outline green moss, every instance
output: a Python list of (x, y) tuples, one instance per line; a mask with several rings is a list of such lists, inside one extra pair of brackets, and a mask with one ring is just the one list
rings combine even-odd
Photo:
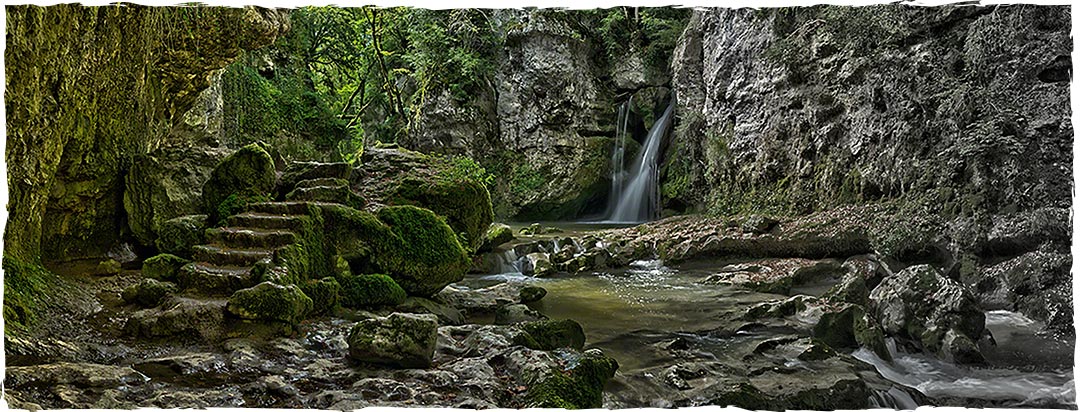
[(614, 359), (602, 356), (592, 356), (586, 355), (581, 357), (573, 368), (567, 371), (554, 371), (530, 387), (528, 393), (528, 407), (576, 409), (602, 408), (602, 399), (603, 389), (608, 380), (613, 377), (619, 365)]
[(144, 280), (123, 290), (121, 297), (125, 302), (137, 304), (144, 307), (153, 307), (158, 305), (168, 294), (177, 292), (177, 286), (172, 283), (159, 281), (154, 279), (144, 279)]
[(192, 246), (205, 244), (205, 230), (208, 226), (207, 215), (190, 215), (167, 220), (161, 223), (158, 228), (158, 237), (155, 242), (159, 252), (172, 254), (188, 258), (192, 256)]
[(39, 319), (39, 312), (47, 300), (51, 286), (59, 282), (58, 277), (38, 264), (30, 264), (12, 257), (4, 256), (2, 261), (4, 284), (3, 314), (6, 326), (5, 334), (18, 334), (26, 331), (28, 327), (33, 326)]
[(340, 281), (342, 290), (342, 306), (357, 308), (366, 307), (395, 306), (404, 302), (407, 296), (406, 292), (391, 277), (380, 274), (373, 274), (369, 275), (353, 275), (343, 276)]
[(175, 281), (178, 273), (183, 266), (192, 261), (171, 254), (163, 253), (147, 259), (143, 262), (142, 269), (143, 277), (164, 281)]
[(300, 287), (304, 294), (311, 298), (313, 302), (313, 314), (319, 315), (331, 313), (341, 302), (342, 290), (342, 286), (337, 280), (332, 277), (327, 277), (319, 280), (310, 280), (300, 283)]
[(276, 181), (276, 177), (273, 159), (263, 148), (255, 144), (250, 144), (225, 158), (214, 170), (210, 178), (203, 186), (203, 198), (205, 207), (211, 213), (210, 220), (216, 222), (226, 217), (221, 214), (230, 210), (218, 210), (230, 196), (234, 195), (241, 199), (249, 199), (268, 196), (274, 188)]
[(216, 208), (212, 216), (217, 216), (218, 220), (214, 226), (224, 226), (225, 220), (229, 217), (240, 213), (246, 210), (249, 205), (253, 203), (257, 203), (266, 202), (270, 200), (266, 195), (238, 195), (234, 193), (225, 198)]
[(459, 180), (455, 181), (440, 179), (431, 180), (413, 176), (402, 178), (398, 187), (390, 196), (390, 203), (396, 205), (411, 205), (425, 207), (446, 218), (447, 223), (461, 239), (461, 244), (472, 252), (480, 246), (484, 232), (494, 220), (490, 194), (484, 184), (473, 180)]
[(447, 223), (432, 211), (412, 206), (396, 206), (380, 209), (377, 216), (367, 212), (341, 206), (322, 206), (326, 239), (333, 247), (333, 252), (349, 262), (351, 274), (386, 273), (411, 295), (420, 296), (429, 296), (439, 291), (447, 284), (462, 279), (470, 264), (468, 255)]
[(238, 290), (229, 298), (227, 309), (230, 313), (242, 319), (252, 320), (277, 321), (292, 324), (296, 324), (310, 313), (313, 307), (313, 301), (307, 296), (296, 285), (283, 286), (268, 282), (264, 282), (251, 288)]
[(546, 320), (522, 323), (519, 327), (525, 333), (516, 335), (513, 343), (539, 350), (551, 350), (559, 348), (568, 347), (580, 350), (584, 347), (585, 339), (584, 331), (579, 323), (570, 319), (564, 320)]

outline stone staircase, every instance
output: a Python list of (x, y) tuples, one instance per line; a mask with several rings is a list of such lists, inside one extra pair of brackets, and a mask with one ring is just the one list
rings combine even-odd
[(227, 218), (225, 227), (208, 229), (206, 233), (208, 244), (194, 246), (193, 251), (194, 263), (186, 265), (178, 276), (179, 285), (183, 291), (213, 296), (227, 296), (238, 290), (254, 286), (259, 280), (254, 270), (257, 264), (272, 264), (278, 251), (298, 241), (297, 231), (301, 228), (310, 206), (330, 203), (354, 206), (364, 203), (361, 197), (352, 192), (342, 170), (349, 171), (334, 164), (327, 164), (312, 170), (312, 175), (296, 182), (291, 189), (287, 187), (286, 201), (265, 202), (248, 205), (245, 212)]

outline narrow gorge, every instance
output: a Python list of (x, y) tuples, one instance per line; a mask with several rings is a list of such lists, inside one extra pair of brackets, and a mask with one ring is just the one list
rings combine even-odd
[(756, 410), (914, 409), (920, 406), (1076, 409), (1072, 275), (1071, 7), (1042, 5), (836, 6), (749, 9), (619, 7), (593, 10), (507, 9), (149, 7), (128, 5), (6, 6), (7, 220), (4, 227), (4, 402), (19, 410), (242, 407), (352, 410), (370, 406), (466, 408), (669, 408), (714, 405)]

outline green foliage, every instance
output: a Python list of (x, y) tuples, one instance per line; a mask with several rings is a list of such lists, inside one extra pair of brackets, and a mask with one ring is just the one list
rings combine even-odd
[(510, 193), (519, 195), (523, 195), (534, 191), (538, 189), (545, 183), (546, 179), (543, 173), (536, 169), (531, 164), (525, 163), (519, 163), (512, 169), (510, 180)]
[(4, 335), (18, 334), (22, 333), (39, 321), (39, 312), (47, 301), (51, 286), (60, 282), (57, 276), (38, 264), (30, 264), (9, 256), (4, 256), (2, 261), (4, 284), (3, 314), (6, 326)]
[(342, 306), (353, 308), (367, 308), (385, 306), (395, 306), (404, 302), (407, 296), (406, 292), (389, 276), (382, 274), (369, 274), (365, 275), (346, 275), (341, 277), (342, 297)]
[(440, 179), (447, 183), (456, 184), (471, 182), (478, 182), (490, 189), (494, 181), (494, 176), (478, 163), (470, 157), (464, 156), (451, 156), (444, 159), (438, 171), (438, 175)]
[(610, 9), (578, 12), (600, 14), (599, 23), (597, 31), (610, 60), (617, 61), (624, 59), (627, 54), (637, 52), (641, 53), (650, 76), (656, 76), (665, 72), (670, 63), (670, 59), (677, 41), (689, 19), (690, 10), (671, 7), (649, 8), (627, 7), (618, 7)]

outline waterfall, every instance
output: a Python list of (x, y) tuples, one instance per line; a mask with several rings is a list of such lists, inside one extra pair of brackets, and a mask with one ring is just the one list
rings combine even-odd
[(625, 153), (625, 145), (627, 137), (629, 133), (629, 121), (633, 98), (632, 94), (627, 101), (620, 105), (618, 109), (616, 123), (615, 146), (611, 158), (611, 187), (608, 198), (609, 200), (604, 216), (609, 217), (613, 215), (616, 205), (615, 200), (622, 197), (626, 172), (624, 159)]
[[(618, 141), (613, 159), (612, 189), (608, 207), (607, 220), (613, 222), (639, 223), (653, 219), (658, 215), (659, 207), (658, 174), (659, 170), (658, 163), (661, 142), (670, 125), (675, 102), (673, 100), (663, 114), (653, 125), (628, 174), (622, 170), (622, 153), (627, 132), (624, 124), (621, 135), (617, 132)], [(625, 124), (629, 115), (629, 100), (620, 111), (620, 120)]]

